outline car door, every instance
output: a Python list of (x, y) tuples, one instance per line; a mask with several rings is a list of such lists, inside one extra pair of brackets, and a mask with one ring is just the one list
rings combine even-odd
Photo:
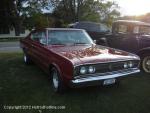
[(127, 25), (129, 24), (121, 23), (123, 24), (119, 24), (114, 27), (114, 30), (112, 35), (107, 38), (108, 42), (108, 45), (111, 47), (123, 50), (134, 53), (136, 53), (137, 49), (138, 51), (139, 46), (138, 42), (139, 43), (137, 36), (134, 34), (133, 33), (133, 26), (131, 25)]
[(34, 58), (34, 60), (41, 68), (46, 69), (48, 65), (47, 63), (48, 61), (47, 51), (45, 47), (47, 45), (46, 40), (46, 32), (44, 31), (38, 31), (31, 34), (32, 43), (32, 45), (31, 49), (32, 55)]
[(150, 47), (150, 26), (142, 25), (140, 26), (136, 26), (138, 29), (139, 36), (138, 34), (139, 38), (139, 45), (140, 47), (138, 48), (142, 49), (145, 48)]

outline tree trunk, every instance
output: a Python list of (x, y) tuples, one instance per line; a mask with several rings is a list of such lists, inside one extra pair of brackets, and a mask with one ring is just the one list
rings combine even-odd
[(21, 30), (21, 20), (19, 19), (15, 19), (14, 26), (15, 30), (15, 34), (16, 36), (20, 36)]

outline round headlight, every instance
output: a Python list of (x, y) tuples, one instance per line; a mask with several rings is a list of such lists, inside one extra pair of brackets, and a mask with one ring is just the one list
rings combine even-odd
[(133, 66), (133, 62), (131, 60), (128, 64), (128, 65), (131, 69)]
[(128, 64), (126, 63), (124, 63), (124, 68), (128, 68)]
[(87, 70), (86, 71), (86, 67), (81, 67), (80, 70), (81, 75), (82, 74), (86, 74)]
[(95, 71), (95, 67), (91, 66), (89, 66), (88, 71), (90, 73), (94, 73)]

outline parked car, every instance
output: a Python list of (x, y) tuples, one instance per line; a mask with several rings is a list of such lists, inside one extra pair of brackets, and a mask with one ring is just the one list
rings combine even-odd
[(106, 34), (110, 33), (111, 29), (110, 31), (110, 27), (109, 29), (105, 24), (93, 22), (83, 21), (79, 22), (78, 22), (70, 24), (69, 25), (68, 27), (71, 28), (82, 29), (86, 30), (89, 35), (90, 35), (93, 40), (97, 40), (97, 42), (100, 37), (104, 37)]
[[(105, 36), (105, 38), (99, 38), (99, 39), (104, 41), (98, 41), (100, 42), (105, 42), (107, 43), (101, 45), (104, 45), (115, 48), (127, 51), (139, 55), (141, 59), (141, 67), (145, 72), (150, 73), (150, 24), (138, 21), (124, 20), (119, 20), (115, 22), (114, 21), (112, 28), (112, 33)], [(100, 44), (102, 43), (97, 43)]]
[(46, 72), (51, 76), (52, 80), (52, 84), (54, 91), (59, 92), (63, 91), (67, 87), (77, 87), (93, 85), (98, 85), (102, 84), (104, 85), (108, 85), (116, 83), (118, 79), (126, 76), (132, 74), (140, 72), (138, 66), (140, 61), (139, 57), (133, 54), (127, 52), (106, 47), (94, 44), (92, 40), (85, 30), (76, 29), (54, 28), (44, 28), (46, 29), (35, 30), (30, 33), (26, 38), (20, 40), (20, 45), (23, 50), (24, 54), (24, 61), (27, 65), (32, 61), (37, 64)]
[[(144, 22), (127, 20), (117, 20), (119, 21), (115, 21), (112, 26), (112, 32), (108, 32), (110, 31), (108, 27), (102, 24), (90, 22), (79, 22), (72, 24), (69, 25), (70, 27), (75, 28), (85, 29), (89, 34), (92, 38), (94, 41), (95, 39), (97, 44), (115, 48), (123, 50), (139, 55), (142, 61), (141, 62), (140, 66), (143, 71), (147, 73), (150, 73), (150, 24)], [(100, 29), (102, 28), (103, 30)]]

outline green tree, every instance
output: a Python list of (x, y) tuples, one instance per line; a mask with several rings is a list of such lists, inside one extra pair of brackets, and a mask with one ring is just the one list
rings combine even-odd
[(104, 23), (105, 23), (109, 26), (111, 26), (112, 22), (120, 16), (120, 12), (118, 11), (119, 7), (115, 2), (111, 2), (109, 1), (105, 2), (103, 1), (102, 3), (98, 2), (97, 5), (98, 5), (97, 8), (98, 6), (98, 11), (100, 16), (100, 20)]
[(40, 28), (51, 27), (55, 27), (55, 23), (57, 21), (55, 19), (50, 16), (52, 15), (39, 13), (35, 13), (33, 14), (31, 15), (33, 16), (28, 17), (27, 16), (25, 20), (24, 18), (24, 27), (25, 25), (28, 29), (32, 30), (30, 29), (36, 28)]
[(6, 26), (11, 27), (12, 25), (15, 29), (16, 35), (19, 35), (20, 33), (21, 27), (23, 24), (24, 19), (28, 18), (26, 17), (31, 17), (33, 15), (37, 13), (42, 13), (42, 10), (48, 6), (49, 2), (49, 0), (1, 0), (0, 3), (0, 27)]
[(115, 2), (112, 2), (104, 0), (53, 0), (54, 8), (53, 15), (64, 20), (67, 23), (78, 21), (88, 21), (103, 22), (108, 24), (109, 25), (111, 24), (113, 20), (119, 16), (120, 14), (118, 10), (119, 7), (118, 6)]
[[(118, 17), (120, 13), (118, 11), (118, 6), (116, 3), (107, 1), (105, 0), (1, 0), (0, 3), (0, 27), (7, 26), (9, 27), (14, 26), (16, 33), (16, 35), (19, 35), (22, 24), (23, 25), (28, 28), (32, 29), (34, 27), (48, 27), (52, 26), (53, 27), (57, 26), (57, 27), (61, 26), (61, 24), (65, 23), (65, 24), (78, 21), (89, 21), (102, 22), (106, 23), (110, 25), (114, 19)], [(42, 11), (46, 9), (51, 10), (53, 14), (45, 15), (44, 15)]]
[(20, 6), (20, 2), (18, 0), (18, 2), (14, 0), (1, 0), (0, 3), (0, 18), (1, 16), (0, 21), (0, 27), (3, 28), (5, 26), (9, 27), (14, 26), (16, 30), (16, 35), (18, 35), (19, 28), (19, 24), (18, 24), (20, 21), (19, 12), (20, 11), (16, 8)]

